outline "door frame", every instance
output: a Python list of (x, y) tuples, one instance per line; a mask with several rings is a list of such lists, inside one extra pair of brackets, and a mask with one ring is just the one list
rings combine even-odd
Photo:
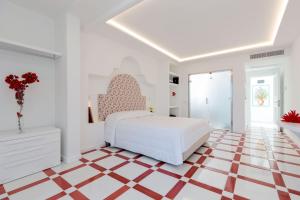
[[(279, 95), (278, 93), (279, 100), (277, 113), (275, 117), (279, 119), (273, 119), (276, 124), (276, 120), (279, 120), (281, 115), (283, 114), (284, 100), (284, 90), (283, 92), (284, 86), (284, 82), (283, 78), (282, 67), (280, 64), (276, 63), (264, 63), (260, 65), (257, 65), (249, 66), (246, 68), (245, 79), (246, 77), (245, 82), (246, 88), (245, 86), (246, 95), (246, 99), (249, 103), (245, 103), (246, 127), (247, 128), (251, 128), (250, 123), (251, 125), (251, 107), (250, 109), (251, 101), (251, 97), (249, 93), (251, 88), (249, 88), (250, 86), (250, 82), (252, 77), (262, 77), (269, 76), (278, 75), (277, 80), (279, 85), (277, 89), (278, 89)], [(254, 76), (252, 76), (247, 74), (255, 71), (262, 71), (262, 73), (258, 75)], [(273, 113), (273, 116), (275, 116), (275, 113)], [(274, 102), (271, 103), (274, 104)]]
[[(245, 77), (248, 69), (259, 68), (266, 66), (271, 66), (269, 65), (278, 66), (280, 69), (280, 91), (281, 107), (279, 111), (281, 115), (284, 113), (285, 105), (285, 100), (286, 102), (285, 95), (285, 88), (286, 84), (284, 78), (285, 80), (286, 73), (287, 73), (285, 69), (289, 66), (289, 61), (288, 56), (284, 55), (286, 56), (271, 57), (269, 58), (257, 59), (251, 60), (245, 63), (244, 67), (245, 73)], [(245, 110), (245, 129), (247, 129), (248, 122), (247, 119), (247, 113), (246, 102), (244, 108)], [(244, 86), (246, 92), (247, 83), (245, 78), (245, 85)], [(246, 101), (246, 97), (245, 100)]]
[(206, 74), (222, 72), (230, 72), (231, 76), (230, 75), (231, 93), (231, 107), (230, 109), (231, 113), (230, 131), (233, 131), (233, 124), (234, 126), (233, 117), (233, 97), (234, 93), (233, 88), (233, 70), (231, 69), (224, 69), (220, 70), (217, 70), (205, 72), (193, 73), (188, 74), (188, 106), (188, 115), (189, 119), (191, 117), (190, 114), (191, 107), (190, 102), (190, 76), (195, 75), (202, 74)]

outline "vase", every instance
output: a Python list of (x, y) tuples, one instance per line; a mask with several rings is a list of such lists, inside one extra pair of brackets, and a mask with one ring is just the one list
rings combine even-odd
[(23, 122), (21, 117), (18, 117), (18, 130), (20, 134), (23, 133)]

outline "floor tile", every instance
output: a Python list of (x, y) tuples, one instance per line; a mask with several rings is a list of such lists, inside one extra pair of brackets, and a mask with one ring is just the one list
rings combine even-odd
[(223, 174), (219, 173), (209, 170), (201, 168), (200, 167), (192, 177), (192, 179), (193, 179), (202, 183), (204, 183), (208, 185), (213, 186), (222, 190), (224, 189), (227, 179), (228, 176)]
[(273, 199), (278, 199), (278, 195), (276, 190), (275, 189), (260, 185), (247, 181), (239, 179), (236, 182), (235, 188), (235, 192), (234, 193), (241, 196), (246, 197), (250, 199), (260, 200)]
[(223, 140), (222, 138), (221, 143), (233, 145), (238, 145), (239, 143), (239, 141), (224, 139)]
[(126, 161), (126, 160), (123, 159), (115, 156), (111, 156), (109, 157), (108, 157), (99, 161), (96, 162), (96, 164), (107, 169), (110, 169)]
[(287, 187), (287, 188), (295, 190), (300, 192), (300, 178), (298, 178), (286, 175), (282, 175), (284, 180)]
[[(115, 148), (108, 147), (91, 151), (82, 155), (83, 160), (69, 164), (63, 164), (59, 166), (0, 186), (0, 199), (7, 197), (12, 200), (42, 199), (46, 199), (55, 196), (62, 200), (79, 199), (103, 199), (107, 197), (121, 199), (151, 199), (150, 196), (157, 199), (187, 199), (191, 200), (206, 199), (221, 199), (221, 194), (225, 197), (232, 199), (234, 194), (222, 189), (231, 185), (234, 193), (242, 198), (255, 199), (279, 199), (279, 194), (283, 195), (289, 193), (291, 200), (300, 199), (300, 172), (300, 156), (296, 149), (289, 144), (288, 135), (258, 128), (244, 134), (219, 131), (213, 133), (209, 143), (206, 143), (188, 158), (187, 162), (180, 166), (170, 165), (145, 156), (138, 156), (135, 162), (133, 158), (138, 154)], [(240, 161), (231, 161), (237, 150), (243, 150)], [(101, 172), (96, 169), (97, 165), (103, 168), (110, 169), (115, 171), (108, 170)], [(275, 168), (270, 169), (269, 162), (278, 165), (279, 170)], [(96, 164), (92, 164), (95, 168), (88, 166), (92, 163), (87, 161), (97, 160)], [(209, 148), (213, 149), (208, 156), (204, 154)], [(218, 143), (218, 138), (228, 144)], [(234, 171), (238, 170), (236, 174), (229, 171)], [(276, 189), (282, 191), (277, 193)], [(135, 179), (138, 175), (140, 179)], [(245, 142), (239, 143), (240, 140)]]
[(185, 186), (179, 193), (176, 197), (175, 199), (178, 200), (193, 200), (204, 199), (215, 200), (219, 200), (221, 199), (221, 195), (210, 191), (194, 185), (192, 184), (187, 183)]
[(255, 156), (260, 157), (267, 158), (267, 152), (262, 150), (253, 149), (249, 148), (243, 148), (243, 153), (246, 154)]
[(112, 152), (115, 152), (113, 153), (120, 151), (121, 149), (120, 148), (110, 147), (106, 147), (102, 149)]
[(274, 157), (278, 160), (289, 162), (299, 164), (300, 166), (300, 156), (294, 156), (286, 155), (282, 154), (274, 153)]
[(134, 179), (149, 169), (147, 168), (142, 166), (134, 163), (129, 163), (124, 166), (114, 171), (116, 173), (130, 180), (132, 180)]
[(249, 143), (244, 143), (244, 146), (249, 148), (261, 150), (266, 150), (266, 146), (261, 144)]
[(158, 172), (155, 171), (140, 182), (139, 184), (160, 194), (164, 196), (165, 195), (170, 191), (179, 180), (170, 176), (166, 175), (162, 173)]
[(52, 168), (56, 173), (59, 173), (73, 168), (78, 166), (82, 165), (82, 162), (78, 161), (77, 162), (65, 164), (66, 163), (63, 163), (60, 165), (56, 167)]
[(105, 198), (123, 186), (123, 183), (120, 182), (108, 176), (104, 176), (79, 189), (80, 192), (90, 199), (103, 199)]
[(98, 158), (104, 157), (104, 156), (108, 155), (108, 154), (102, 151), (97, 151), (99, 150), (95, 151), (94, 151), (83, 155), (82, 157), (90, 161), (94, 160)]
[(208, 148), (206, 147), (202, 147), (200, 148), (195, 152), (197, 152), (201, 154), (205, 153), (206, 152)]
[(127, 151), (123, 151), (119, 153), (117, 153), (124, 156), (128, 158), (133, 158), (138, 155), (138, 154), (131, 152)]
[(201, 156), (202, 155), (197, 154), (193, 154), (186, 160), (193, 163), (194, 163), (198, 161)]
[(152, 166), (155, 165), (160, 162), (160, 161), (144, 156), (143, 156), (137, 159), (137, 160)]
[(286, 154), (290, 154), (294, 155), (299, 156), (298, 152), (294, 149), (290, 149), (277, 147), (272, 147), (273, 152), (276, 152), (274, 153), (279, 152)]
[(248, 156), (246, 155), (242, 155), (241, 158), (241, 162), (246, 163), (252, 165), (254, 165), (260, 167), (266, 168), (270, 168), (270, 166), (268, 160), (266, 159), (255, 157)]
[(29, 188), (20, 192), (14, 194), (10, 196), (9, 197), (10, 200), (28, 200), (33, 198), (34, 196), (34, 199), (39, 200), (45, 199), (54, 195), (61, 192), (63, 190), (52, 181), (47, 181)]
[(231, 162), (226, 161), (214, 158), (206, 158), (206, 159), (203, 164), (205, 166), (210, 167), (216, 169), (223, 170), (221, 171), (229, 172), (231, 167)]
[(235, 155), (236, 154), (224, 151), (218, 150), (213, 150), (211, 154), (209, 155), (213, 156), (226, 159), (233, 160), (233, 159)]
[(176, 174), (183, 176), (189, 171), (192, 166), (188, 164), (184, 164), (179, 166), (175, 166), (170, 164), (165, 164), (161, 167), (160, 168)]
[(99, 172), (99, 171), (89, 166), (85, 166), (85, 167), (80, 168), (77, 170), (72, 171), (63, 175), (62, 176), (63, 180), (64, 179), (73, 186), (78, 184), (100, 173)]
[(153, 199), (144, 194), (136, 190), (132, 189), (133, 190), (129, 190), (127, 191), (117, 198), (119, 200), (149, 200)]
[(279, 166), (280, 171), (282, 171), (295, 174), (300, 176), (300, 166), (295, 165), (287, 163), (279, 162), (277, 162), (278, 168)]
[(44, 172), (41, 172), (28, 176), (25, 177), (5, 184), (4, 186), (6, 191), (8, 192), (16, 189), (27, 185), (34, 182), (41, 180), (48, 177)]
[(274, 181), (273, 176), (271, 171), (267, 170), (265, 170), (249, 166), (244, 165), (240, 164), (238, 170), (238, 174), (246, 177), (258, 180), (269, 183), (274, 184)]
[(224, 150), (231, 151), (235, 152), (237, 149), (237, 148), (238, 147), (229, 145), (221, 144), (217, 144), (215, 148)]

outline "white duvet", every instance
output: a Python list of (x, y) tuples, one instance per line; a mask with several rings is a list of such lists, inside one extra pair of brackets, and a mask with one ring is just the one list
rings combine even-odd
[(117, 147), (142, 154), (171, 164), (178, 165), (183, 163), (183, 153), (187, 150), (197, 141), (206, 134), (211, 131), (208, 121), (202, 119), (180, 118), (166, 117), (153, 115), (152, 113), (144, 111), (131, 111), (129, 112), (122, 112), (114, 113), (108, 116), (105, 122), (105, 141), (110, 143), (112, 147)]

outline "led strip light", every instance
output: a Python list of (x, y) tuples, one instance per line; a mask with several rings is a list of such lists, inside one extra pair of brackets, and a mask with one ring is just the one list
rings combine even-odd
[(179, 57), (170, 51), (164, 48), (150, 40), (151, 39), (146, 38), (130, 29), (119, 23), (113, 18), (107, 21), (106, 23), (129, 35), (138, 40), (157, 50), (162, 53), (177, 61), (178, 62), (182, 62), (194, 60), (209, 57), (225, 54), (242, 51), (247, 50), (264, 47), (270, 46), (274, 45), (275, 40), (277, 35), (284, 15), (287, 8), (288, 2), (290, 0), (282, 0), (282, 5), (280, 10), (275, 21), (271, 38), (269, 41), (258, 43), (250, 45), (232, 48), (203, 54), (182, 58)]

